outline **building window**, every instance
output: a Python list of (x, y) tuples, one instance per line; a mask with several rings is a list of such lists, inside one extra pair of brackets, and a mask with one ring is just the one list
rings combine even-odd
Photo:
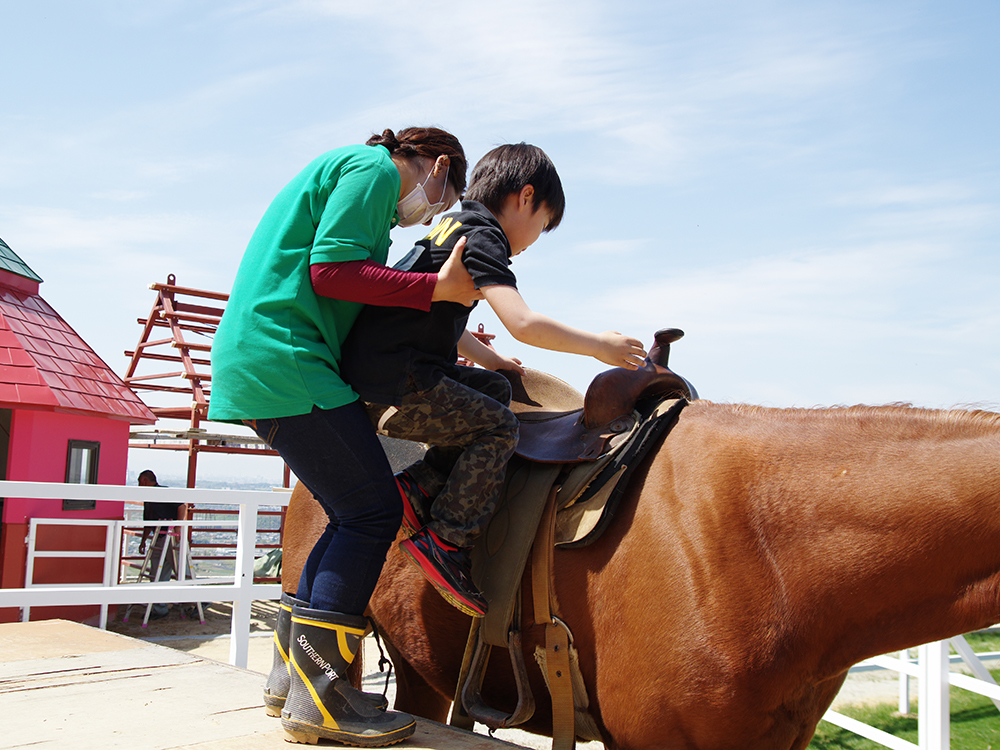
[[(98, 475), (99, 453), (100, 443), (96, 441), (69, 440), (68, 445), (65, 482), (76, 484), (96, 484)], [(70, 500), (64, 499), (62, 506), (64, 511), (81, 510), (94, 510), (96, 506), (96, 500)]]

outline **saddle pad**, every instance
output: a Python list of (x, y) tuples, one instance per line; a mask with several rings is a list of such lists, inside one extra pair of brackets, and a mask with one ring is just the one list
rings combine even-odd
[(586, 546), (609, 525), (628, 477), (656, 441), (675, 421), (686, 401), (667, 401), (658, 405), (643, 423), (638, 424), (638, 413), (629, 417), (631, 428), (622, 435), (623, 442), (610, 454), (593, 463), (577, 463), (570, 469), (565, 464), (533, 462), (516, 455), (509, 462), (500, 500), (487, 528), (474, 545), (472, 553), (473, 577), (489, 603), (489, 610), (480, 627), (483, 643), (506, 648), (509, 628), (526, 562), (550, 491), (558, 482), (556, 529), (556, 546)]
[(575, 548), (588, 545), (601, 535), (614, 517), (619, 502), (632, 473), (657, 443), (675, 424), (681, 411), (689, 402), (684, 399), (662, 401), (630, 436), (629, 441), (601, 464), (600, 472), (588, 472), (586, 464), (576, 467), (562, 483), (568, 495), (560, 504), (556, 519), (555, 542), (557, 547)]

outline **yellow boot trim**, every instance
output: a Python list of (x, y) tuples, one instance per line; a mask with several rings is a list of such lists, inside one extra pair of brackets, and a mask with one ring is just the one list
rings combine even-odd
[(356, 651), (352, 651), (349, 646), (347, 639), (348, 634), (357, 636), (359, 640), (364, 637), (366, 631), (363, 629), (298, 617), (292, 615), (292, 622), (313, 627), (317, 627), (326, 629), (336, 631), (339, 650), (342, 657), (347, 664), (351, 663), (355, 657)]
[(289, 661), (289, 666), (295, 669), (304, 685), (310, 694), (315, 705), (319, 711), (323, 718), (323, 726), (334, 729), (339, 730), (339, 725), (328, 711), (308, 678), (301, 669), (295, 662), (293, 657)]
[(287, 664), (289, 660), (289, 656), (286, 650), (283, 649), (279, 641), (277, 633), (275, 632), (273, 640), (274, 640), (274, 644), (283, 661)]

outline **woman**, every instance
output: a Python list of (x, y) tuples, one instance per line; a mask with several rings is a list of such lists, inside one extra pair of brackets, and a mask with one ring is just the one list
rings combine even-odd
[(456, 202), (465, 189), (466, 161), (461, 145), (453, 135), (437, 128), (407, 128), (395, 134), (389, 129), (362, 145), (335, 149), (314, 160), (279, 193), (265, 213), (244, 254), (226, 310), (213, 343), (213, 381), (209, 419), (246, 423), (276, 451), (326, 510), (330, 523), (309, 556), (296, 597), (283, 594), (275, 636), (275, 662), (265, 690), (265, 704), (272, 715), (280, 714), (289, 740), (314, 743), (320, 737), (363, 746), (382, 746), (403, 740), (414, 732), (413, 718), (405, 714), (385, 711), (385, 700), (353, 690), (344, 677), (367, 627), (364, 612), (402, 518), (401, 499), (389, 465), (361, 402), (339, 375), (340, 347), (363, 303), (429, 309), (431, 301), (448, 300), (468, 305), (480, 297), (461, 263), (460, 247), (435, 278), (386, 268), (390, 227), (426, 223)]

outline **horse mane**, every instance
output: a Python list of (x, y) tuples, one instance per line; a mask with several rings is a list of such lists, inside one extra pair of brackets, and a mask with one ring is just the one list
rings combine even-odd
[(922, 433), (929, 431), (960, 432), (967, 434), (970, 429), (985, 435), (1000, 430), (1000, 413), (973, 407), (946, 409), (932, 409), (915, 407), (908, 403), (895, 403), (883, 405), (840, 405), (824, 407), (796, 407), (780, 408), (746, 404), (733, 404), (709, 402), (694, 402), (705, 404), (707, 408), (723, 410), (736, 418), (751, 417), (786, 423), (827, 422), (833, 425), (861, 425), (895, 431), (910, 431)]

